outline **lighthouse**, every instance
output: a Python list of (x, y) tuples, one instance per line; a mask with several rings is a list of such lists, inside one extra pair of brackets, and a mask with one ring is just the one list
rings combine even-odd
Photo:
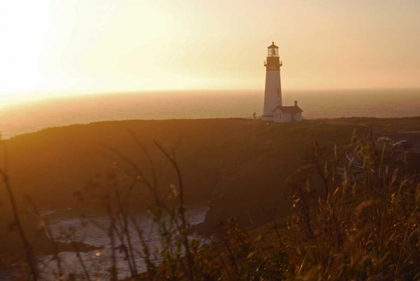
[(269, 47), (268, 45), (267, 57), (266, 61), (264, 65), (266, 69), (265, 90), (264, 101), (264, 106), (262, 118), (262, 121), (273, 121), (273, 112), (275, 108), (282, 105), (281, 79), (280, 78), (280, 67), (282, 66), (282, 62), (280, 60), (278, 52), (278, 47), (273, 42)]

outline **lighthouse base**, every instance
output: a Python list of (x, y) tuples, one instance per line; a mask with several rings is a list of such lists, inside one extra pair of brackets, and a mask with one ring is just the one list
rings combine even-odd
[(273, 120), (273, 115), (262, 115), (261, 120), (264, 121), (272, 122)]

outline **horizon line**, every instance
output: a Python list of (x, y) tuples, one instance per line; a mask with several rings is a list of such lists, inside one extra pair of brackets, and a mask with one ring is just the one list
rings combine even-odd
[[(165, 93), (177, 93), (184, 92), (188, 93), (199, 92), (238, 92), (245, 91), (243, 92), (259, 91), (264, 92), (264, 88), (228, 88), (224, 89), (216, 88), (210, 88), (206, 89), (167, 89), (133, 90), (87, 91), (65, 91), (61, 90), (53, 91), (20, 91), (15, 93), (28, 94), (37, 94), (41, 93), (46, 94), (57, 94), (49, 97), (48, 96), (36, 97), (22, 97), (12, 102), (0, 104), (0, 109), (3, 108), (18, 106), (24, 104), (52, 100), (72, 98), (79, 98), (84, 96), (89, 97), (112, 95), (124, 93), (125, 94), (134, 94), (138, 93), (142, 94)], [(384, 91), (389, 90), (389, 91), (398, 90), (420, 90), (420, 87), (356, 87), (352, 88), (290, 88), (282, 89), (282, 92), (296, 92), (300, 91), (315, 92), (323, 91), (327, 92), (336, 91), (369, 91), (380, 90)]]

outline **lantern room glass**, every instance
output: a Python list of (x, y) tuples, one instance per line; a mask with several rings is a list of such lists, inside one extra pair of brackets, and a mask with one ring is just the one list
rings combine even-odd
[(273, 47), (269, 47), (268, 50), (267, 58), (268, 57), (278, 57), (278, 48)]

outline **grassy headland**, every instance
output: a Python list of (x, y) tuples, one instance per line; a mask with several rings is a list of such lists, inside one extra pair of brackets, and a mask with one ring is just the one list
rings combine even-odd
[[(353, 137), (372, 133), (377, 136), (385, 135), (396, 139), (411, 139), (419, 149), (420, 135), (420, 118), (386, 119), (364, 118), (349, 118), (343, 119), (306, 121), (299, 123), (279, 124), (265, 123), (239, 119), (135, 121), (105, 122), (48, 129), (35, 133), (19, 136), (6, 141), (8, 159), (7, 170), (19, 206), (31, 206), (24, 197), (29, 197), (40, 210), (71, 208), (80, 208), (80, 196), (74, 196), (85, 189), (91, 179), (102, 173), (110, 177), (123, 175), (115, 168), (135, 164), (142, 172), (142, 177), (152, 178), (155, 171), (160, 186), (165, 189), (175, 182), (176, 173), (156, 146), (153, 139), (169, 151), (173, 147), (184, 182), (186, 204), (201, 204), (210, 201), (210, 211), (200, 229), (204, 231), (211, 229), (221, 220), (234, 216), (241, 225), (258, 226), (278, 218), (290, 215), (294, 196), (290, 186), (302, 179), (311, 178), (314, 188), (322, 188), (322, 180), (317, 176), (319, 172), (314, 161), (314, 143), (323, 154), (321, 161), (328, 162), (334, 159), (334, 145), (337, 151), (343, 151), (352, 141)], [(414, 173), (420, 170), (419, 153), (389, 152), (385, 157), (388, 165), (408, 173)], [(12, 219), (8, 202), (4, 201), (1, 207), (4, 214), (2, 218), (2, 238), (1, 249), (14, 250), (19, 240), (14, 236), (8, 235)], [(133, 192), (134, 207), (139, 211), (144, 211), (154, 198), (141, 190)], [(28, 217), (25, 222), (33, 222), (27, 231), (31, 237), (35, 236), (37, 221)], [(99, 206), (88, 204), (91, 213), (101, 212)], [(11, 240), (16, 240), (12, 245)]]

